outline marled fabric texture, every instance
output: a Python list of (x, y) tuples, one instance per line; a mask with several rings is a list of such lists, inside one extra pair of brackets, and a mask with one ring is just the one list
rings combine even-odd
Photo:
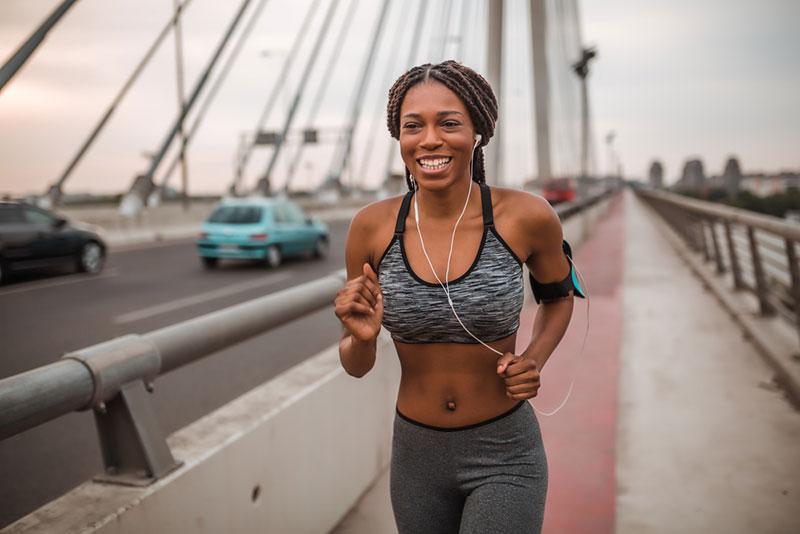
[(547, 488), (548, 473), (545, 453), (537, 419), (530, 404), (526, 401), (501, 418), (463, 429), (436, 429), (416, 423), (398, 414), (395, 418), (390, 478), (391, 501), (399, 534), (528, 534), (541, 532)]
[[(465, 274), (449, 283), (451, 298), (456, 311), (464, 324), (473, 334), (486, 343), (507, 337), (517, 331), (523, 300), (522, 266), (517, 258), (508, 248), (493, 226), (487, 225), (476, 257), (471, 267)], [(448, 304), (444, 290), (438, 283), (432, 284), (419, 278), (408, 264), (402, 240), (403, 234), (394, 236), (383, 256), (377, 271), (384, 299), (384, 311), (383, 324), (395, 340), (405, 343), (478, 343), (459, 324)]]

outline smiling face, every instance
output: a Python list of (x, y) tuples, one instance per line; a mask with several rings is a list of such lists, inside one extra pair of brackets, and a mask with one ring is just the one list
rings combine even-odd
[(462, 101), (455, 93), (439, 82), (431, 81), (417, 84), (409, 89), (404, 98), (400, 110), (400, 133), (399, 138), (402, 158), (405, 164), (421, 187), (432, 190), (442, 190), (455, 183), (461, 183), (464, 179), (469, 180), (469, 166), (475, 139), (475, 130), (467, 109)]

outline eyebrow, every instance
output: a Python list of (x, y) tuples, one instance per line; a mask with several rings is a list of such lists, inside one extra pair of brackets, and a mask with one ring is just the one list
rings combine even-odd
[[(464, 115), (460, 111), (454, 110), (446, 110), (437, 112), (436, 117), (440, 117), (453, 114)], [(408, 113), (403, 116), (403, 118), (421, 118), (421, 115), (419, 113), (415, 113), (411, 112), (413, 113)]]

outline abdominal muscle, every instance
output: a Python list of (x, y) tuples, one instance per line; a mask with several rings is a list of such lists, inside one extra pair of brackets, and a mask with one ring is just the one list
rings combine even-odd
[[(519, 402), (508, 397), (503, 377), (496, 373), (498, 355), (480, 344), (439, 343), (425, 344), (408, 344), (394, 341), (401, 364), (402, 374), (397, 403), (397, 408), (404, 416), (428, 425), (440, 427), (459, 427), (481, 422), (503, 413)], [(502, 353), (515, 351), (516, 333), (488, 344)]]

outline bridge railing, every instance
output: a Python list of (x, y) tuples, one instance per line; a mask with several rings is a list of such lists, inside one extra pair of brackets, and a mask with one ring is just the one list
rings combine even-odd
[[(326, 277), (147, 333), (124, 336), (67, 354), (56, 362), (0, 380), (0, 441), (74, 411), (93, 409), (106, 472), (95, 479), (129, 485), (145, 485), (164, 476), (180, 465), (173, 457), (153, 412), (148, 394), (154, 390), (153, 382), (159, 376), (330, 305), (346, 278), (345, 270), (341, 270)], [(557, 206), (556, 210), (563, 221), (607, 198), (613, 193), (609, 190), (581, 201)]]
[(0, 441), (73, 411), (93, 409), (100, 439), (107, 481), (133, 485), (146, 484), (165, 475), (180, 465), (173, 457), (153, 413), (148, 395), (153, 389), (153, 381), (159, 376), (330, 305), (346, 278), (344, 269), (323, 278), (140, 335), (127, 335), (64, 355), (59, 361), (0, 380)]
[(728, 275), (732, 286), (735, 290), (751, 292), (758, 299), (760, 315), (768, 316), (778, 315), (790, 323), (800, 336), (800, 266), (798, 262), (798, 243), (800, 239), (800, 225), (777, 218), (719, 204), (699, 200), (661, 191), (639, 190), (638, 195), (651, 205), (682, 237), (689, 247), (703, 255), (705, 261), (712, 262), (718, 274)]

